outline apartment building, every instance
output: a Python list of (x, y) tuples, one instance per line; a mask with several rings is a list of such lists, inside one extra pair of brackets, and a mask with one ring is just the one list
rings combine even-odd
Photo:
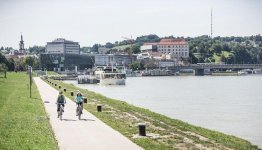
[(79, 46), (78, 42), (69, 41), (62, 38), (57, 38), (59, 39), (56, 39), (51, 42), (47, 42), (46, 49), (46, 53), (61, 53), (66, 54), (64, 53), (71, 54), (80, 54), (80, 44)]
[(188, 58), (189, 56), (189, 46), (187, 42), (183, 39), (162, 39), (160, 42), (156, 43), (144, 43), (144, 45), (140, 48), (148, 47), (148, 45), (152, 45), (153, 48), (154, 44), (157, 48), (157, 51), (160, 52), (165, 55), (170, 54), (175, 55), (175, 57), (180, 58)]

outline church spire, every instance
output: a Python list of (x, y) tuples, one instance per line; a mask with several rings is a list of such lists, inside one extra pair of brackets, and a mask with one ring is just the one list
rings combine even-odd
[(21, 54), (25, 54), (24, 43), (22, 33), (21, 31), (21, 40), (19, 44), (19, 51)]
[(23, 41), (22, 31), (21, 34), (21, 41)]

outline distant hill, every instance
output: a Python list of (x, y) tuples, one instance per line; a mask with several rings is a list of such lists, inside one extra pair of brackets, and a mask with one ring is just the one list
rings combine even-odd
[[(147, 42), (159, 42), (163, 38), (182, 38), (186, 40), (189, 45), (190, 55), (190, 59), (192, 63), (196, 63), (201, 62), (199, 63), (207, 62), (205, 63), (216, 62), (224, 62), (229, 64), (236, 63), (262, 63), (262, 39), (261, 35), (255, 35), (243, 37), (237, 37), (233, 36), (227, 37), (221, 37), (219, 36), (212, 39), (207, 35), (200, 36), (196, 37), (173, 37), (175, 36), (160, 37), (154, 34), (149, 34), (151, 35), (146, 35), (140, 36), (133, 40), (125, 40), (118, 42), (112, 43), (108, 42), (107, 45), (110, 45), (114, 52), (119, 51), (119, 50), (132, 52), (139, 53), (139, 50), (136, 49)], [(106, 45), (103, 46), (107, 47)]]

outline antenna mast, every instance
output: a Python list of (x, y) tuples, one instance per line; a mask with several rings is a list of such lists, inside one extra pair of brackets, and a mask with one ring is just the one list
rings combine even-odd
[(212, 21), (212, 8), (211, 10), (211, 38), (212, 40), (213, 35), (212, 24), (213, 26)]

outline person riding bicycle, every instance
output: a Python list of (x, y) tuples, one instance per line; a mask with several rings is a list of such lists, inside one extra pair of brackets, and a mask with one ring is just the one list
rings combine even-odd
[(60, 91), (58, 96), (57, 99), (56, 103), (57, 105), (57, 111), (58, 113), (61, 105), (64, 107), (64, 105), (66, 102), (65, 96), (64, 96), (62, 91)]
[[(83, 101), (84, 99), (82, 95), (78, 89), (77, 94), (75, 100), (75, 101), (78, 107), (78, 105), (80, 105), (83, 111)], [(77, 109), (76, 112), (77, 114)]]

